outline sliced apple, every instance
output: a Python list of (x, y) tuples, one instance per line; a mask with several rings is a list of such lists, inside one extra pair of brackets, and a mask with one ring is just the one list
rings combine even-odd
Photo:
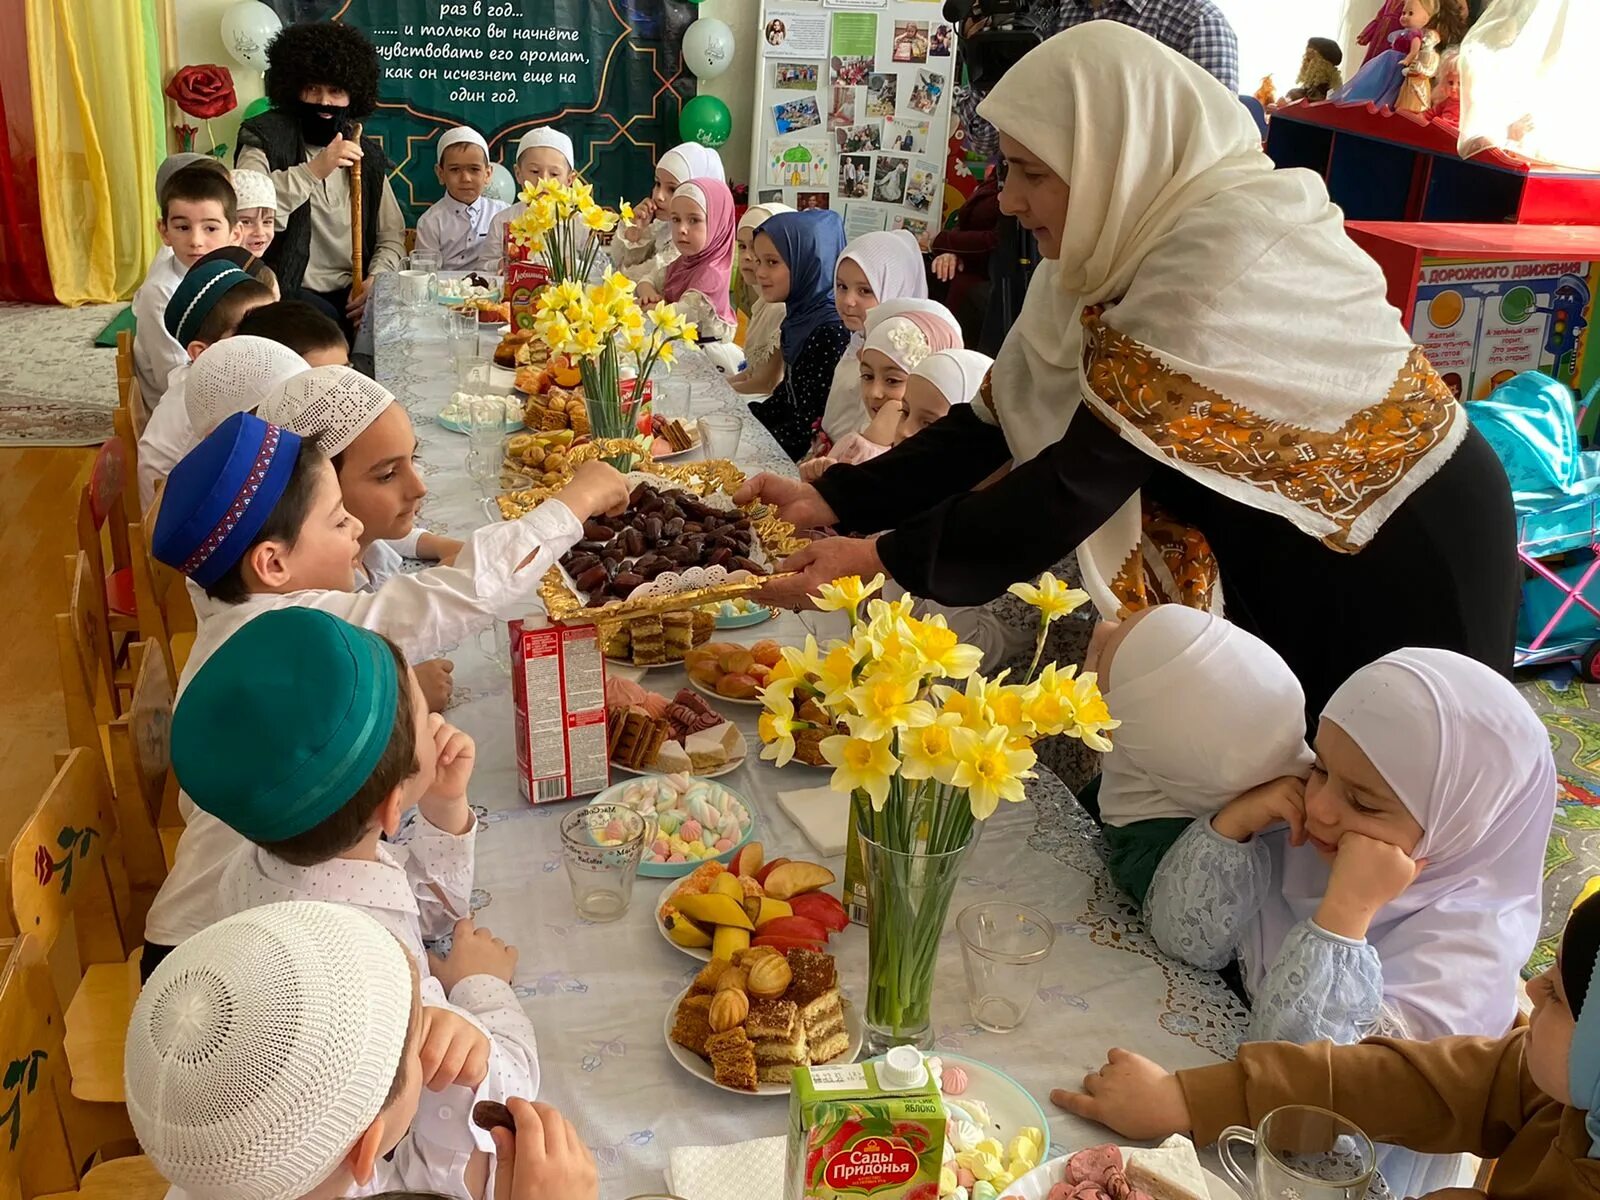
[(835, 882), (834, 872), (819, 864), (791, 860), (771, 871), (762, 882), (766, 893), (776, 899), (785, 900), (805, 893), (819, 890)]
[(735, 875), (753, 877), (759, 879), (759, 874), (764, 864), (764, 848), (762, 842), (752, 841), (744, 845), (736, 854), (729, 866), (729, 870)]
[(756, 880), (764, 888), (767, 879), (774, 870), (780, 866), (789, 863), (790, 859), (780, 856), (765, 864), (756, 874)]

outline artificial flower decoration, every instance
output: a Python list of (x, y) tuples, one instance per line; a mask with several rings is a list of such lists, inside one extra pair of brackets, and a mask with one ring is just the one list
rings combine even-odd
[[(214, 64), (186, 66), (176, 72), (163, 91), (186, 115), (205, 121), (208, 138), (212, 144), (209, 154), (222, 159), (228, 150), (227, 144), (217, 144), (210, 125), (211, 118), (224, 115), (238, 106), (231, 72), (227, 67)], [(182, 151), (192, 151), (197, 130), (185, 123), (174, 127), (178, 134)]]

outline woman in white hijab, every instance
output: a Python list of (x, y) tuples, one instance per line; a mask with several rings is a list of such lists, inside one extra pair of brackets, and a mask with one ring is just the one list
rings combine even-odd
[[(1166, 600), (1221, 611), (1278, 650), (1301, 681), (1312, 713), (1356, 667), (1402, 644), (1443, 644), (1509, 673), (1518, 590), (1514, 519), (1502, 467), (1388, 304), (1380, 268), (1351, 241), (1321, 179), (1307, 170), (1275, 170), (1239, 100), (1190, 61), (1120, 22), (1094, 21), (1049, 38), (1008, 72), (981, 105), (1010, 161), (1001, 206), (1036, 234), (1043, 260), (981, 398), (873, 462), (832, 470), (813, 485), (762, 477), (741, 488), (740, 501), (760, 495), (802, 527), (885, 533), (873, 539), (818, 539), (790, 560), (767, 600), (794, 604), (839, 575), (888, 573), (914, 593), (953, 603), (980, 603), (1077, 549), (1085, 586), (1106, 618)], [(979, 492), (971, 489), (1009, 459), (1009, 475)]]
[(867, 315), (877, 306), (892, 301), (927, 301), (928, 291), (923, 254), (915, 236), (905, 230), (868, 232), (847, 244), (835, 267), (835, 304), (853, 339), (836, 369), (822, 421), (822, 435), (812, 453), (821, 455), (851, 434), (863, 432), (870, 420), (861, 399), (858, 353), (862, 346)]
[(796, 211), (789, 206), (774, 202), (749, 207), (736, 228), (738, 279), (737, 293), (751, 297), (747, 310), (748, 319), (743, 344), (746, 367), (728, 379), (735, 391), (743, 395), (765, 397), (775, 391), (783, 376), (783, 362), (780, 347), (780, 331), (786, 308), (783, 302), (768, 302), (762, 299), (755, 282), (755, 260), (753, 242), (757, 229), (773, 215)]
[(620, 226), (608, 249), (613, 264), (625, 275), (641, 286), (641, 299), (658, 300), (667, 268), (678, 256), (667, 214), (672, 198), (678, 187), (692, 179), (705, 178), (726, 181), (724, 165), (716, 151), (692, 141), (673, 147), (657, 161), (651, 194), (635, 206), (635, 221)]
[[(1150, 929), (1164, 952), (1197, 966), (1219, 969), (1238, 954), (1253, 1008), (1248, 1039), (1348, 1043), (1373, 1035), (1426, 1039), (1455, 1035), (1502, 1037), (1516, 1018), (1520, 975), (1539, 934), (1543, 867), (1558, 784), (1544, 727), (1511, 683), (1481, 664), (1443, 649), (1403, 649), (1355, 672), (1334, 694), (1322, 713), (1308, 780), (1284, 779), (1253, 790), (1191, 825), (1162, 860), (1145, 903)], [(1459, 1163), (1389, 1149), (1379, 1162), (1396, 1196), (1419, 1196), (1456, 1182)], [(1218, 754), (1253, 754), (1258, 732), (1249, 722), (1209, 719)], [(1200, 697), (1193, 719), (1228, 707), (1211, 690)], [(1121, 650), (1111, 665), (1110, 710), (1117, 713)]]

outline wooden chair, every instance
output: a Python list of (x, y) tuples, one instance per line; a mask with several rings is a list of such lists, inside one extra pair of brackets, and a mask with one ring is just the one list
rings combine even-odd
[(156, 498), (140, 522), (129, 526), (128, 535), (130, 544), (139, 631), (142, 641), (158, 643), (166, 662), (168, 675), (175, 680), (179, 678), (194, 642), (195, 616), (184, 579), (180, 572), (156, 559), (152, 551), (154, 534), (161, 501), (161, 491), (158, 487)]
[[(66, 1077), (63, 1019), (38, 940), (28, 935), (0, 946), (0, 1078), (0, 1193), (6, 1200), (67, 1200), (70, 1196), (99, 1200), (161, 1200), (169, 1186), (146, 1156), (104, 1157), (122, 1147), (137, 1149), (123, 1115), (124, 1133), (114, 1139), (71, 1094)], [(101, 1160), (84, 1172), (85, 1165), (97, 1158)]]
[[(128, 452), (121, 438), (113, 437), (103, 444), (92, 465), (90, 477), (79, 495), (77, 518), (78, 546), (89, 557), (96, 578), (100, 579), (111, 621), (110, 627), (115, 634), (137, 633), (134, 592), (123, 495), (128, 486)], [(107, 572), (101, 534), (107, 529), (112, 553), (112, 570)]]
[(177, 806), (178, 789), (170, 765), (170, 734), (176, 691), (165, 657), (154, 642), (143, 642), (134, 648), (136, 664), (130, 701), (124, 713), (108, 727), (113, 789), (130, 900), (124, 924), (131, 937), (142, 936), (145, 917), (169, 870), (160, 829), (163, 821), (182, 832)]
[(124, 932), (131, 901), (122, 863), (116, 807), (102, 760), (92, 751), (77, 747), (63, 756), (58, 772), (13, 840), (7, 861), (9, 915), (15, 932), (38, 940), (42, 954), (50, 955), (68, 922), (75, 931), (77, 961), (83, 973), (66, 1008), (63, 1038), (73, 1097), (98, 1104), (123, 1104), (123, 1051), (128, 1021), (139, 990), (140, 946)]
[(111, 720), (122, 714), (118, 675), (102, 593), (98, 587), (87, 555), (82, 551), (66, 557), (69, 585), (68, 612), (56, 614), (57, 643), (70, 746), (93, 748), (104, 746), (97, 712), (103, 694)]

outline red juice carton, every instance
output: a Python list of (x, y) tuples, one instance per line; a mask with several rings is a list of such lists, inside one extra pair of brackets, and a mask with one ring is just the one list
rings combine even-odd
[(862, 1063), (796, 1069), (792, 1076), (786, 1171), (786, 1200), (937, 1200), (946, 1129), (946, 1111), (937, 1087), (916, 1048), (899, 1045), (881, 1059)]
[(530, 620), (509, 623), (516, 748), (519, 790), (530, 803), (541, 804), (594, 794), (609, 785), (605, 697), (606, 667), (598, 632), (592, 624), (545, 624)]
[(542, 263), (515, 260), (526, 252), (509, 241), (508, 233), (506, 276), (504, 299), (509, 305), (512, 316), (511, 323), (514, 329), (523, 330), (532, 328), (536, 319), (536, 305), (539, 293), (550, 283), (549, 269)]

